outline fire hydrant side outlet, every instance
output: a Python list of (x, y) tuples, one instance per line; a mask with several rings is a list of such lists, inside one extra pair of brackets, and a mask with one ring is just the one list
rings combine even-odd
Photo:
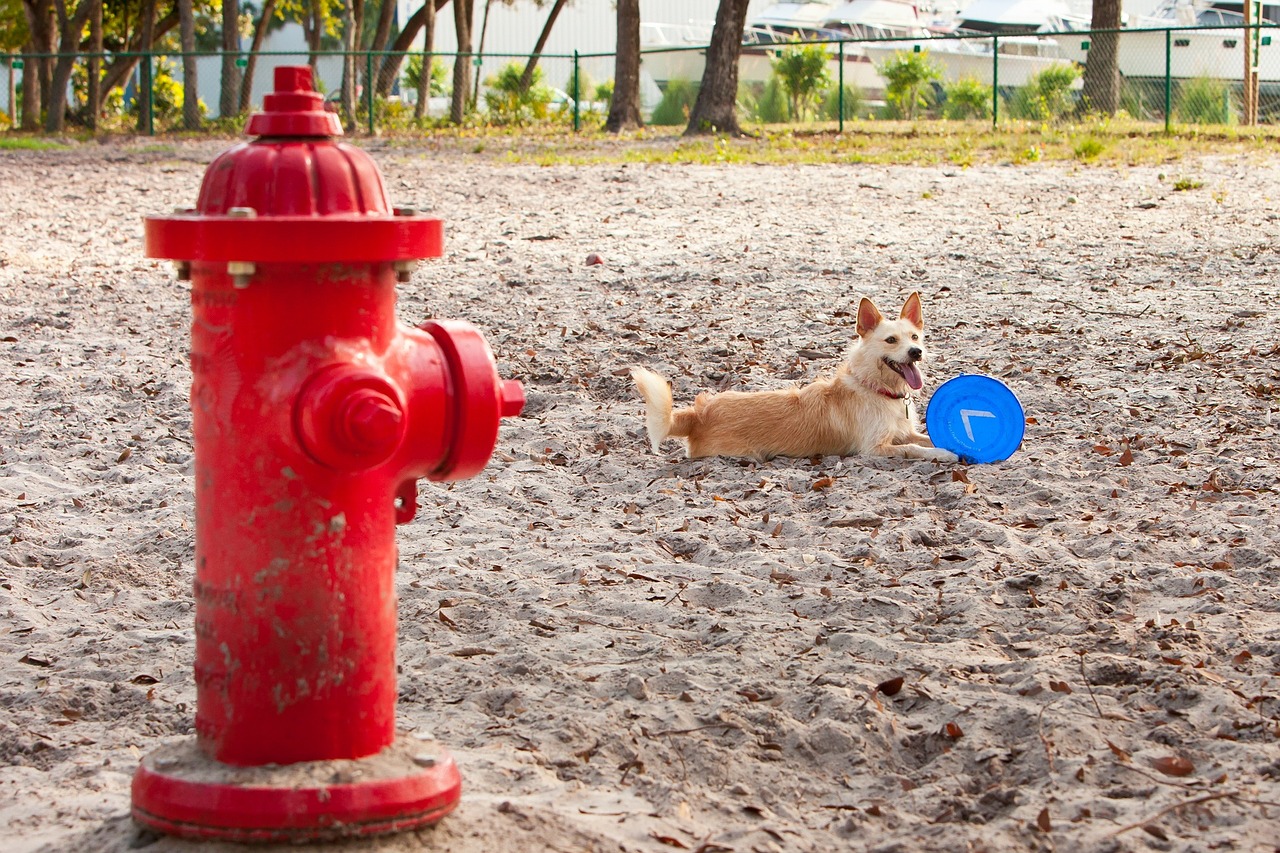
[(247, 126), (256, 139), (233, 146), (208, 167), (195, 210), (146, 219), (146, 254), (173, 259), (192, 284), (191, 401), (195, 454), (195, 740), (147, 755), (133, 780), (133, 816), (142, 824), (173, 835), (241, 841), (294, 841), (399, 831), (437, 821), (457, 805), (462, 783), (456, 765), (441, 745), (409, 742), (396, 734), (396, 525), (412, 518), (415, 479), (453, 480), (476, 475), (493, 454), (500, 420), (518, 414), (524, 403), (520, 384), (499, 378), (492, 354), (477, 329), (460, 321), (433, 321), (416, 330), (397, 321), (395, 288), (415, 260), (443, 254), (441, 221), (392, 208), (380, 172), (364, 151), (336, 140), (342, 127), (312, 86), (309, 67), (276, 68), (276, 88)]

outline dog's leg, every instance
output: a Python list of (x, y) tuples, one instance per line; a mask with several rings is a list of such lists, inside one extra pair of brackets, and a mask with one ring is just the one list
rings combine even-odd
[(933, 447), (934, 445), (930, 438), (925, 434), (914, 430), (906, 436), (905, 441), (907, 443), (925, 447)]
[(941, 462), (959, 462), (959, 457), (954, 453), (944, 449), (931, 446), (922, 446), (918, 444), (885, 444), (877, 447), (873, 450), (873, 454), (878, 456), (927, 460)]

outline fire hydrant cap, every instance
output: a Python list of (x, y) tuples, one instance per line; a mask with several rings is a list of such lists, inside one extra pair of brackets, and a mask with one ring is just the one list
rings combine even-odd
[(274, 72), (275, 90), (264, 97), (264, 111), (252, 115), (245, 130), (249, 135), (271, 137), (324, 137), (341, 136), (343, 131), (338, 116), (325, 110), (323, 96), (314, 90), (310, 66), (278, 66)]
[(392, 209), (383, 179), (373, 159), (361, 149), (335, 138), (343, 133), (338, 116), (325, 110), (323, 96), (315, 91), (309, 66), (282, 66), (275, 69), (275, 91), (264, 97), (264, 110), (250, 117), (246, 132), (259, 138), (235, 145), (217, 157), (205, 172), (196, 208), (167, 217), (146, 218), (145, 244), (147, 256), (185, 261), (257, 263), (393, 263), (443, 255), (443, 222), (438, 218), (419, 215), (411, 209)]

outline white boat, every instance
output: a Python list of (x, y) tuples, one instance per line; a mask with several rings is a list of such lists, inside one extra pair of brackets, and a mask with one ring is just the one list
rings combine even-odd
[[(1243, 81), (1245, 32), (1239, 3), (1165, 1), (1149, 15), (1134, 20), (1120, 36), (1118, 61), (1121, 74), (1128, 79), (1163, 81), (1166, 75), (1166, 48), (1168, 52), (1168, 75), (1174, 79), (1208, 78), (1238, 82)], [(1280, 80), (1280, 39), (1270, 38), (1271, 43), (1258, 46), (1258, 66), (1260, 85), (1274, 90)], [(1266, 3), (1262, 6), (1263, 23), (1280, 24), (1280, 4)], [(1191, 27), (1211, 27), (1219, 29), (1185, 29)], [(1271, 36), (1272, 31), (1264, 31), (1263, 36)], [(1166, 30), (1171, 30), (1166, 42)]]
[[(784, 46), (796, 40), (830, 42), (853, 39), (921, 38), (929, 35), (915, 5), (907, 0), (854, 0), (840, 4), (816, 0), (773, 4), (745, 27), (739, 66), (739, 82), (764, 84), (772, 74), (772, 61)], [(700, 81), (705, 65), (705, 48), (710, 42), (712, 24), (690, 23), (685, 25), (641, 24), (642, 69), (662, 89), (671, 80)], [(845, 84), (859, 87), (867, 98), (878, 98), (883, 94), (884, 84), (859, 42), (847, 41), (843, 47)], [(840, 79), (840, 47), (830, 43), (829, 71), (833, 82)]]

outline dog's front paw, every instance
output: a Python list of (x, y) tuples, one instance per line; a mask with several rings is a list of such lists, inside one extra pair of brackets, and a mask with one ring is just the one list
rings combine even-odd
[(927, 458), (938, 462), (951, 463), (955, 463), (960, 461), (959, 456), (951, 451), (936, 447), (922, 448), (928, 452)]

